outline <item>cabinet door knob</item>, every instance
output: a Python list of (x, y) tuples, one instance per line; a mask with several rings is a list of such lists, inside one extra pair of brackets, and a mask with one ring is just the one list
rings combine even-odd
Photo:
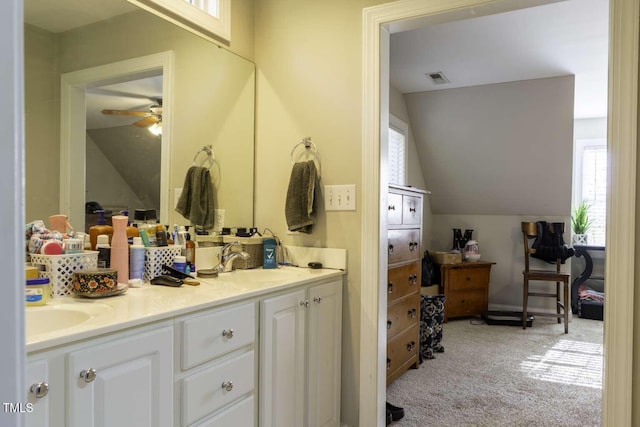
[(223, 389), (227, 391), (231, 391), (233, 388), (233, 382), (231, 381), (226, 381), (222, 383), (222, 389)]
[(44, 382), (38, 382), (40, 383), (35, 383), (31, 385), (30, 389), (30, 393), (35, 397), (37, 398), (41, 398), (47, 395), (49, 390), (49, 388), (48, 383)]
[(84, 370), (80, 372), (80, 378), (82, 378), (86, 383), (90, 383), (94, 381), (96, 377), (96, 370), (92, 368), (89, 369), (85, 370)]
[(313, 300), (315, 303), (320, 304), (322, 302), (322, 298), (320, 297), (314, 297)]
[(222, 334), (223, 336), (229, 339), (233, 338), (234, 334), (234, 330), (231, 328), (227, 330), (223, 330)]
[(305, 307), (305, 308), (309, 307), (309, 300), (302, 300), (304, 301), (300, 301), (300, 306)]

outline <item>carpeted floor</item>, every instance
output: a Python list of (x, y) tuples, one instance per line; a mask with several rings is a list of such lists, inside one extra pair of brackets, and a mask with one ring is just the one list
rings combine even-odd
[(603, 322), (574, 317), (569, 324), (569, 334), (564, 334), (563, 325), (555, 323), (555, 319), (537, 317), (532, 327), (525, 330), (516, 326), (485, 325), (480, 319), (453, 319), (444, 325), (443, 339), (444, 353), (436, 353), (436, 358), (424, 361), (418, 369), (411, 369), (387, 388), (387, 401), (405, 409), (405, 418), (391, 425), (398, 427), (409, 426), (466, 427), (470, 426), (495, 427), (507, 426), (566, 427), (574, 426), (587, 427), (600, 425), (602, 389), (603, 335)]

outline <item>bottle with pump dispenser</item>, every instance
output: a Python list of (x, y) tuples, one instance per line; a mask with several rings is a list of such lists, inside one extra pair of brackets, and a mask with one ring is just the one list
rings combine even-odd
[(97, 242), (95, 248), (98, 252), (98, 262), (97, 266), (101, 268), (109, 268), (110, 266), (111, 248), (109, 242), (109, 236), (105, 234), (97, 235)]
[(89, 228), (90, 244), (92, 250), (96, 250), (97, 238), (99, 235), (103, 235), (112, 236), (113, 232), (113, 227), (107, 224), (105, 217), (105, 210), (97, 210), (93, 212), (99, 215), (97, 220), (97, 224)]

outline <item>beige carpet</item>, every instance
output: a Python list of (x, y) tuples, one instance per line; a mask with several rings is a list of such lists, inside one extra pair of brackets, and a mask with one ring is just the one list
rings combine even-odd
[(516, 326), (485, 325), (480, 319), (451, 320), (444, 325), (443, 339), (444, 353), (437, 353), (435, 359), (425, 360), (418, 369), (409, 370), (387, 388), (387, 400), (394, 405), (405, 407), (405, 418), (391, 425), (398, 427), (405, 426), (420, 426), (457, 427), (477, 426), (490, 427), (511, 426), (587, 427), (600, 425), (602, 389), (603, 322), (574, 317), (569, 325), (569, 334), (564, 334), (563, 325), (555, 323), (555, 319), (537, 317), (532, 327), (525, 330)]

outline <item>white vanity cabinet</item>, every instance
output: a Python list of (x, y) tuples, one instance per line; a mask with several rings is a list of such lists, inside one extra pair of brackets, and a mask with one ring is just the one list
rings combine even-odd
[(260, 368), (260, 427), (339, 426), (340, 422), (341, 335), (342, 297), (342, 278), (323, 284), (313, 285), (280, 295), (266, 298), (261, 303)]
[(173, 327), (169, 325), (121, 337), (90, 342), (86, 347), (69, 352), (67, 356), (67, 418), (69, 427), (116, 426), (121, 427), (153, 427), (172, 426), (173, 414)]
[(28, 405), (24, 419), (26, 427), (53, 427), (65, 424), (64, 399), (65, 392), (64, 383), (64, 357), (55, 358), (46, 354), (34, 359), (29, 360), (26, 366), (26, 389), (27, 395), (24, 401)]
[(254, 397), (257, 371), (257, 356), (254, 350), (256, 339), (257, 323), (257, 303), (252, 302), (208, 310), (181, 318), (177, 322), (180, 367), (176, 390), (176, 416), (175, 425), (186, 426), (229, 426), (233, 425), (251, 427), (256, 424), (256, 414)]

